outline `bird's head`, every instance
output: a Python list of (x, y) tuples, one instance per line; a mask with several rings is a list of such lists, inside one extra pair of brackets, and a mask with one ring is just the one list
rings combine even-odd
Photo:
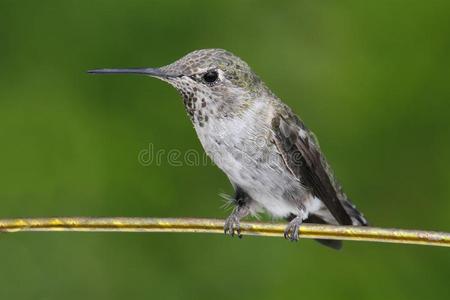
[(251, 102), (255, 100), (260, 93), (266, 92), (266, 87), (258, 77), (242, 59), (223, 49), (203, 49), (191, 52), (178, 60), (168, 65), (158, 68), (106, 69), (100, 69), (88, 71), (89, 73), (102, 74), (130, 73), (137, 74), (141, 74), (157, 78), (169, 83), (177, 89), (183, 97), (187, 109), (192, 118), (195, 111), (209, 106), (209, 110), (214, 110), (218, 113), (226, 116), (238, 112), (247, 107)]

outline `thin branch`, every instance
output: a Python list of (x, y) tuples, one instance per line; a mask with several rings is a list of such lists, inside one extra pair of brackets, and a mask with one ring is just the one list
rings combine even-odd
[[(47, 231), (76, 231), (91, 232), (95, 231), (108, 232), (179, 232), (210, 233), (223, 233), (224, 220), (215, 219), (181, 218), (100, 218), (83, 217), (61, 218), (29, 218), (0, 220), (0, 232)], [(370, 227), (305, 224), (300, 227), (300, 238), (328, 239), (381, 242), (450, 247), (450, 233), (416, 230), (393, 229)], [(277, 223), (241, 222), (241, 231), (243, 235), (268, 236), (282, 237), (286, 224)]]

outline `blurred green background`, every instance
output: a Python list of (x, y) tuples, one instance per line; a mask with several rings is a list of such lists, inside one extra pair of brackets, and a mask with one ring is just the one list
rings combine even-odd
[[(276, 94), (291, 106), (318, 135), (323, 149), (348, 193), (373, 225), (450, 231), (450, 125), (450, 1), (443, 1), (257, 1), (24, 1), (0, 0), (0, 186), (0, 218), (54, 216), (168, 216), (226, 217), (219, 194), (233, 192), (225, 176), (214, 165), (173, 167), (164, 160), (161, 165), (141, 165), (137, 155), (151, 143), (157, 149), (202, 150), (176, 90), (159, 81), (139, 76), (89, 76), (84, 70), (103, 67), (162, 66), (195, 49), (217, 47), (228, 49), (246, 60)], [(347, 242), (341, 252), (329, 250), (310, 240), (289, 243), (281, 239), (245, 237), (239, 240), (217, 235), (172, 234), (26, 233), (0, 235), (0, 299), (229, 299), (233, 297), (252, 299), (312, 298), (317, 299), (378, 299), (385, 297), (399, 299), (450, 298), (450, 251), (442, 248)]]

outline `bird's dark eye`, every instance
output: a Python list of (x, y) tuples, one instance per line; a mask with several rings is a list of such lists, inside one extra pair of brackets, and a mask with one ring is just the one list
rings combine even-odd
[(202, 76), (203, 80), (208, 83), (213, 83), (217, 81), (218, 77), (218, 72), (214, 70), (209, 70)]

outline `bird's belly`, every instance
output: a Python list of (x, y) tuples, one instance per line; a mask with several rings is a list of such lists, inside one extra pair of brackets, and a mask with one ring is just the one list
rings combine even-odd
[(299, 182), (289, 174), (284, 171), (278, 157), (272, 156), (271, 159), (258, 161), (253, 159), (253, 157), (248, 157), (248, 161), (235, 160), (233, 164), (219, 166), (228, 176), (233, 183), (239, 186), (250, 195), (250, 197), (259, 205), (254, 207), (255, 212), (262, 208), (275, 217), (285, 217), (293, 213), (298, 215), (300, 207), (294, 201), (290, 201), (288, 194), (293, 193), (300, 198), (303, 191)]
[(201, 142), (205, 150), (217, 166), (224, 171), (234, 185), (237, 185), (247, 192), (257, 205), (252, 209), (256, 213), (262, 208), (275, 217), (285, 217), (291, 214), (298, 214), (300, 209), (298, 202), (291, 199), (294, 194), (297, 200), (303, 199), (306, 192), (302, 187), (300, 183), (285, 167), (284, 163), (275, 146), (270, 139), (270, 132), (262, 130), (257, 134), (248, 129), (243, 132), (234, 132), (229, 129), (228, 130), (212, 131), (197, 131)]

